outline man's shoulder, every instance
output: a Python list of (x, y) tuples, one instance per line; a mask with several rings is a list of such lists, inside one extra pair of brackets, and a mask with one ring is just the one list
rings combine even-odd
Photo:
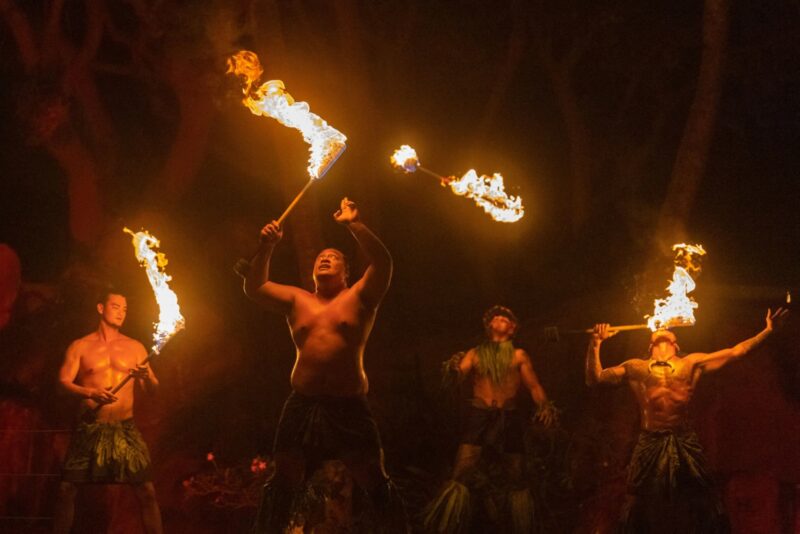
[(83, 336), (72, 341), (70, 345), (70, 349), (76, 349), (91, 343), (96, 342), (99, 338), (97, 332), (91, 332)]
[(516, 361), (520, 362), (524, 362), (530, 359), (530, 355), (524, 348), (515, 347), (514, 352), (514, 357)]
[(649, 368), (649, 359), (641, 358), (632, 358), (623, 362), (621, 365), (627, 369), (632, 371)]
[(117, 340), (118, 343), (129, 347), (138, 349), (145, 350), (144, 346), (141, 342), (136, 339), (130, 337), (120, 333), (120, 337)]

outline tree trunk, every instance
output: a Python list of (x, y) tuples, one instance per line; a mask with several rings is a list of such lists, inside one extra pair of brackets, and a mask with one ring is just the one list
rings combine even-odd
[(663, 248), (686, 239), (686, 225), (708, 160), (719, 103), (721, 90), (728, 29), (728, 0), (705, 0), (703, 30), (703, 51), (696, 91), (675, 161), (667, 194), (661, 210), (657, 236), (659, 246)]

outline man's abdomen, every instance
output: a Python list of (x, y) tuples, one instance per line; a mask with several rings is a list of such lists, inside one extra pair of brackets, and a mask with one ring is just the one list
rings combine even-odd
[(305, 395), (328, 395), (341, 397), (363, 395), (368, 392), (368, 382), (358, 355), (340, 355), (335, 358), (323, 358), (301, 354), (297, 359), (291, 375), (291, 384), (293, 390)]

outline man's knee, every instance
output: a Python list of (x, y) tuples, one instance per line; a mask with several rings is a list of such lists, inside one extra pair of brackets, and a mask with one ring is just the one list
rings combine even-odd
[(482, 454), (482, 447), (478, 445), (466, 444), (462, 443), (459, 447), (456, 456), (455, 465), (453, 470), (452, 479), (456, 480), (463, 483), (468, 479), (473, 472)]

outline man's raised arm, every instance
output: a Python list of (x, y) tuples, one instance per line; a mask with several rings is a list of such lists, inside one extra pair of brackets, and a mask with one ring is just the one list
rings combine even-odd
[(371, 308), (377, 307), (388, 289), (391, 280), (393, 265), (391, 255), (379, 238), (365, 225), (360, 220), (356, 204), (345, 197), (341, 202), (340, 208), (334, 215), (334, 219), (341, 224), (346, 225), (356, 240), (369, 261), (369, 265), (363, 276), (353, 287), (359, 294), (363, 302)]
[(283, 232), (276, 220), (272, 221), (261, 230), (260, 237), (260, 245), (256, 254), (250, 263), (250, 268), (244, 281), (244, 293), (253, 300), (263, 304), (274, 311), (285, 314), (291, 310), (295, 296), (299, 289), (291, 286), (276, 283), (269, 280), (269, 274), (270, 260), (275, 247), (282, 237)]
[(715, 371), (731, 361), (742, 357), (747, 354), (763, 342), (773, 331), (773, 323), (778, 323), (788, 314), (788, 310), (780, 308), (773, 313), (768, 308), (765, 321), (765, 328), (756, 335), (729, 348), (707, 354), (703, 353), (696, 353), (686, 357), (693, 360), (706, 372)]
[(621, 383), (627, 374), (624, 366), (617, 366), (603, 369), (600, 360), (600, 348), (603, 341), (618, 332), (610, 330), (609, 324), (597, 324), (594, 329), (587, 349), (585, 369), (585, 381), (588, 386), (593, 386), (600, 383), (617, 384)]

